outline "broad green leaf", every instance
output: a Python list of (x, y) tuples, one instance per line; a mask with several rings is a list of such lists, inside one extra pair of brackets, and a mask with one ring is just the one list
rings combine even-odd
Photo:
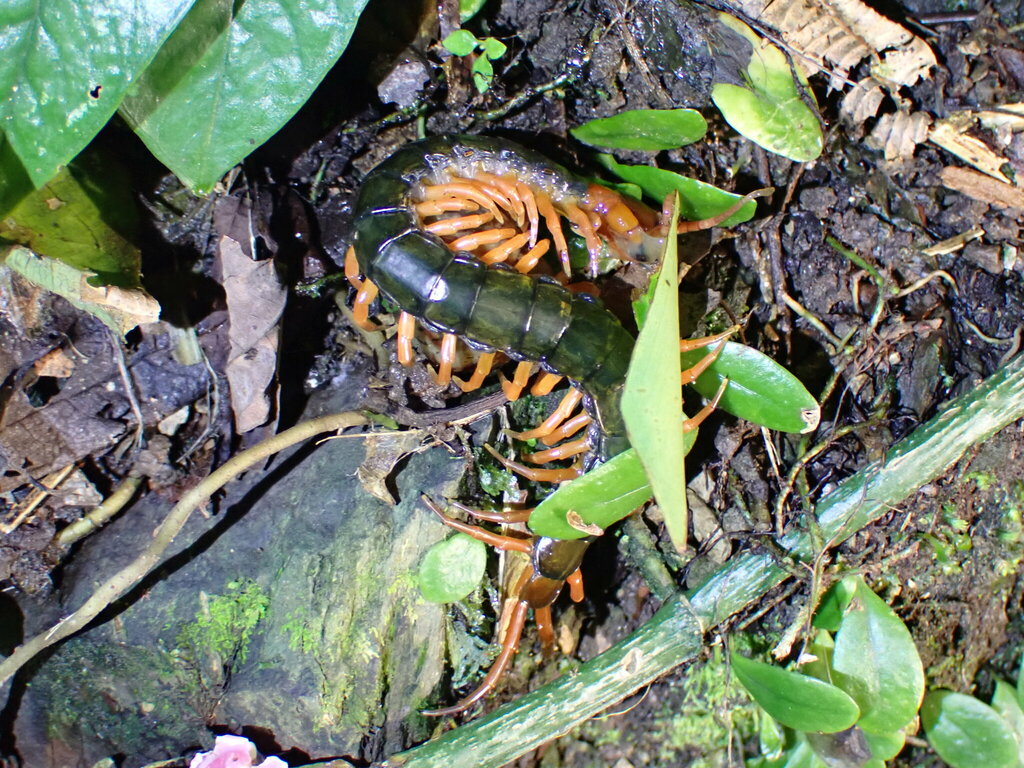
[(486, 544), (463, 533), (457, 533), (447, 539), (436, 544), (428, 551), (420, 565), (417, 577), (420, 590), (426, 600), (438, 603), (454, 602), (465, 597), (477, 587), (483, 577), (487, 557)]
[(855, 702), (839, 688), (811, 677), (743, 657), (734, 652), (731, 656), (733, 669), (738, 679), (760, 706), (770, 715), (784, 725), (800, 731), (830, 733), (846, 730), (857, 721), (859, 711)]
[(473, 76), (474, 84), (478, 92), (482, 94), (488, 91), (493, 79), (493, 67), (490, 60), (483, 56), (474, 59), (471, 69)]
[(242, 4), (232, 0), (199, 0), (163, 48), (121, 107), (122, 114), (154, 155), (191, 187), (205, 192), (227, 171), (273, 135), (302, 106), (347, 45), (366, 0), (248, 0)]
[(32, 181), (28, 175), (22, 162), (18, 157), (6, 136), (0, 131), (0, 217), (4, 216), (31, 192), (34, 188)]
[(707, 129), (707, 122), (696, 110), (688, 109), (655, 110), (646, 109), (626, 111), (609, 117), (592, 120), (570, 131), (575, 138), (586, 144), (600, 148), (649, 151), (659, 151), (677, 148), (694, 142), (703, 137)]
[[(710, 218), (726, 210), (740, 199), (740, 195), (735, 195), (703, 182), (667, 170), (645, 166), (628, 165), (619, 163), (610, 155), (601, 155), (599, 159), (606, 168), (624, 180), (640, 187), (646, 195), (660, 203), (670, 194), (678, 191), (680, 199), (680, 216), (683, 220), (692, 221)], [(745, 222), (752, 218), (756, 210), (756, 201), (751, 200), (719, 226), (726, 227)]]
[(901, 730), (892, 733), (876, 734), (864, 732), (864, 736), (870, 749), (873, 758), (882, 761), (891, 759), (901, 752), (906, 742), (906, 734)]
[(928, 741), (943, 760), (953, 768), (1013, 768), (1018, 765), (1018, 748), (1010, 728), (996, 711), (974, 697), (950, 691), (936, 690), (926, 696), (920, 711)]
[(467, 56), (476, 49), (478, 42), (477, 38), (470, 31), (463, 29), (458, 29), (449, 34), (442, 42), (443, 47), (456, 56)]
[(483, 7), (486, 3), (486, 0), (460, 0), (459, 4), (460, 16), (460, 23), (464, 24), (474, 17)]
[(820, 601), (812, 622), (815, 628), (826, 630), (833, 633), (837, 632), (848, 606), (856, 591), (856, 584), (850, 580), (844, 579), (833, 584)]
[(807, 741), (803, 734), (798, 734), (796, 745), (789, 751), (787, 760), (781, 768), (827, 768), (826, 764), (814, 751), (811, 746)]
[(857, 725), (867, 732), (890, 733), (907, 725), (914, 717), (919, 709), (924, 691), (924, 676), (920, 657), (908, 630), (898, 616), (857, 577), (854, 581), (856, 592), (836, 636), (833, 658), (834, 682), (856, 701), (862, 713)]
[(138, 226), (136, 205), (127, 176), (113, 161), (92, 153), (85, 153), (76, 162), (38, 190), (34, 190), (0, 220), (0, 242), (21, 244), (40, 254), (59, 260), (77, 269), (97, 276), (93, 283), (131, 288), (139, 285), (140, 254), (136, 244)]
[[(770, 151), (799, 162), (814, 160), (822, 153), (823, 141), (820, 125), (815, 114), (804, 102), (794, 82), (789, 63), (784, 54), (773, 44), (760, 38), (748, 27), (737, 19), (725, 13), (718, 13), (719, 44), (716, 48), (716, 63), (721, 63), (716, 72), (716, 81), (712, 88), (712, 99), (730, 125), (744, 136)], [(741, 49), (749, 53), (749, 59), (742, 59)], [(806, 86), (806, 80), (801, 73), (801, 83)]]
[(129, 86), (148, 64), (191, 5), (193, 0), (8, 0), (0, 4), (0, 75), (0, 124), (33, 183), (40, 187), (81, 151), (116, 111)]
[(801, 659), (799, 669), (801, 673), (808, 675), (827, 683), (832, 683), (832, 658), (834, 650), (834, 640), (829, 632), (822, 630), (817, 630), (814, 634), (813, 641), (806, 647), (805, 654), (814, 658), (810, 660)]
[(1015, 689), (1004, 681), (997, 679), (991, 705), (993, 709), (1001, 715), (1013, 734), (1018, 746), (1018, 755), (1021, 765), (1024, 765), (1024, 713), (1017, 699)]
[[(684, 418), (681, 393), (679, 359), (673, 352), (678, 346), (678, 298), (676, 238), (667, 238), (659, 271), (654, 281), (654, 296), (634, 349), (622, 396), (621, 408), (630, 441), (647, 472), (654, 495), (664, 515), (667, 530), (677, 550), (685, 550), (688, 531), (684, 463), (684, 437), (679, 425)], [(679, 205), (675, 205), (670, 223), (670, 232), (675, 230)]]
[(561, 539), (575, 539), (587, 536), (587, 532), (571, 525), (566, 519), (570, 513), (585, 525), (596, 525), (602, 530), (628, 515), (651, 498), (651, 487), (635, 450), (631, 449), (618, 455), (579, 478), (563, 485), (540, 504), (529, 517), (529, 528), (537, 535)]
[(33, 253), (27, 249), (17, 246), (8, 250), (5, 255), (0, 248), (0, 263), (16, 272), (26, 279), (44, 289), (60, 295), (76, 307), (92, 314), (102, 321), (116, 333), (123, 335), (137, 325), (159, 320), (160, 307), (152, 297), (140, 288), (124, 288), (117, 286), (94, 286), (89, 283), (94, 273), (82, 271), (63, 262)]
[(786, 735), (784, 729), (776, 719), (760, 714), (758, 726), (758, 738), (759, 754), (766, 759), (772, 761), (778, 760), (784, 752), (786, 744)]
[[(707, 399), (713, 397), (724, 379), (729, 378), (729, 384), (719, 403), (720, 408), (743, 419), (775, 430), (798, 433), (810, 432), (817, 428), (821, 412), (816, 401), (797, 378), (773, 360), (755, 349), (733, 342), (726, 342), (717, 359), (693, 384), (694, 388)], [(684, 369), (694, 366), (718, 346), (714, 345), (681, 353), (681, 363)]]
[(489, 37), (482, 40), (481, 44), (484, 54), (488, 59), (495, 60), (502, 57), (507, 51), (507, 46), (500, 41), (492, 37)]

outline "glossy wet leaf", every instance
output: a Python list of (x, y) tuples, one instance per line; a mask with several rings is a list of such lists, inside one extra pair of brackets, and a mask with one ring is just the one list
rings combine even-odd
[(481, 41), (481, 46), (484, 54), (488, 59), (495, 60), (503, 56), (507, 51), (507, 46), (500, 41), (492, 37), (488, 37)]
[(33, 190), (34, 186), (22, 162), (15, 152), (6, 136), (0, 131), (0, 217), (4, 216)]
[(833, 733), (847, 729), (857, 721), (859, 710), (856, 703), (839, 688), (811, 677), (743, 657), (736, 653), (732, 653), (733, 670), (737, 678), (761, 707), (770, 715), (784, 725), (802, 731)]
[(996, 711), (974, 697), (950, 691), (932, 691), (925, 697), (921, 710), (921, 717), (928, 741), (943, 760), (953, 768), (1010, 768), (1019, 765), (1017, 744), (1009, 727)]
[(155, 156), (192, 188), (208, 191), (223, 174), (271, 137), (304, 103), (346, 47), (366, 0), (248, 0), (244, 4), (225, 0), (200, 0), (163, 47), (120, 110)]
[[(737, 202), (741, 197), (695, 179), (667, 170), (646, 166), (622, 164), (609, 155), (601, 155), (600, 160), (609, 170), (625, 181), (638, 185), (645, 194), (660, 205), (668, 195), (678, 191), (680, 199), (680, 218), (688, 222), (712, 217), (724, 211)], [(719, 226), (728, 227), (750, 220), (756, 211), (756, 201), (751, 200)]]
[(903, 748), (906, 742), (906, 734), (901, 730), (891, 733), (874, 734), (865, 732), (864, 737), (871, 751), (872, 758), (883, 761), (895, 757)]
[[(693, 384), (694, 388), (707, 399), (713, 397), (724, 379), (729, 378), (729, 384), (718, 405), (721, 409), (746, 420), (775, 430), (799, 433), (813, 431), (819, 423), (820, 410), (816, 401), (799, 380), (775, 361), (755, 349), (733, 342), (727, 342), (716, 360)], [(687, 368), (695, 365), (718, 345), (681, 353), (682, 367)]]
[(452, 31), (442, 42), (443, 47), (456, 56), (466, 56), (473, 52), (477, 45), (477, 38), (470, 31), (463, 29)]
[(475, 16), (481, 10), (485, 4), (487, 0), (460, 0), (459, 5), (460, 19), (460, 23), (465, 23)]
[(838, 631), (846, 610), (856, 591), (856, 584), (849, 580), (843, 580), (834, 583), (822, 598), (815, 613), (812, 624), (816, 628), (834, 633)]
[(567, 517), (570, 512), (576, 514), (584, 525), (596, 525), (602, 530), (628, 515), (649, 500), (652, 492), (647, 476), (635, 450), (631, 449), (618, 455), (579, 478), (563, 485), (540, 504), (530, 516), (529, 527), (535, 534), (560, 539), (575, 539), (587, 536), (587, 532), (569, 524)]
[(1024, 711), (1017, 700), (1015, 689), (1007, 683), (997, 679), (995, 685), (991, 706), (1004, 720), (1013, 734), (1018, 746), (1018, 756), (1021, 765), (1024, 765)]
[(584, 143), (598, 148), (649, 151), (659, 151), (677, 148), (694, 142), (703, 137), (707, 129), (707, 124), (701, 113), (691, 109), (680, 109), (662, 110), (647, 109), (626, 111), (609, 117), (592, 120), (569, 131), (575, 138)]
[[(663, 514), (669, 535), (678, 551), (685, 550), (688, 531), (684, 461), (685, 452), (684, 437), (680, 424), (684, 418), (681, 393), (679, 359), (674, 351), (678, 349), (678, 323), (677, 238), (666, 238), (660, 270), (653, 281), (653, 296), (634, 349), (622, 396), (622, 412), (630, 442), (647, 472), (654, 495)], [(675, 206), (669, 229), (675, 229), (679, 209)]]
[(909, 631), (887, 604), (872, 592), (860, 577), (852, 578), (856, 591), (836, 636), (833, 657), (834, 683), (848, 693), (857, 703), (863, 713), (857, 725), (867, 732), (890, 733), (907, 725), (917, 714), (924, 691), (924, 676), (921, 661)]
[(87, 153), (41, 188), (30, 193), (4, 217), (0, 218), (0, 241), (21, 244), (35, 252), (57, 260), (96, 277), (92, 284), (117, 285), (123, 287), (139, 286), (140, 253), (136, 245), (138, 227), (136, 206), (126, 174), (109, 158)]
[(0, 4), (0, 71), (0, 125), (36, 187), (51, 179), (59, 169), (80, 152), (116, 111), (130, 84), (138, 77), (192, 4), (190, 0), (8, 0)]
[[(716, 48), (716, 62), (724, 65), (718, 67), (711, 97), (729, 124), (744, 136), (770, 151), (799, 162), (814, 160), (822, 153), (823, 141), (820, 125), (815, 114), (802, 99), (793, 80), (793, 75), (785, 55), (773, 44), (757, 36), (749, 27), (728, 14), (718, 13), (719, 44)], [(801, 81), (806, 86), (806, 81), (801, 74)]]
[(481, 581), (486, 566), (487, 550), (484, 543), (462, 533), (458, 533), (436, 544), (428, 550), (420, 565), (417, 576), (419, 587), (424, 598), (432, 602), (443, 603), (458, 601), (474, 590)]

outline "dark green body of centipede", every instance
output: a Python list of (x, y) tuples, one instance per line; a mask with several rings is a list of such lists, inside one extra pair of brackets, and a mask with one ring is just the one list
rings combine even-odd
[(507, 268), (487, 267), (468, 254), (453, 253), (440, 238), (421, 229), (411, 203), (412, 189), (436, 170), (481, 163), (490, 174), (512, 174), (528, 186), (545, 191), (554, 199), (567, 197), (584, 198), (587, 185), (541, 155), (507, 141), (484, 137), (455, 136), (430, 138), (407, 145), (379, 165), (365, 180), (354, 208), (355, 251), (360, 270), (391, 302), (424, 322), (431, 330), (457, 334), (478, 348), (497, 349), (517, 360), (538, 361), (545, 369), (568, 377), (588, 395), (588, 406), (595, 418), (595, 456), (603, 460), (629, 447), (619, 404), (634, 340), (617, 318), (589, 297), (570, 292), (550, 278), (525, 276)]

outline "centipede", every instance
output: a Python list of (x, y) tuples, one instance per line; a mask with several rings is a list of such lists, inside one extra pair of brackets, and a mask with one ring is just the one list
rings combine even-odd
[[(516, 436), (558, 446), (529, 456), (534, 465), (583, 456), (582, 464), (568, 469), (532, 467), (497, 456), (507, 467), (538, 481), (562, 482), (630, 447), (620, 405), (635, 339), (618, 318), (587, 291), (575, 290), (571, 282), (570, 242), (583, 242), (591, 278), (602, 258), (637, 260), (666, 237), (664, 217), (651, 208), (602, 185), (587, 182), (537, 152), (499, 138), (472, 136), (437, 136), (407, 144), (377, 166), (365, 179), (354, 204), (353, 239), (346, 257), (345, 273), (355, 292), (354, 319), (362, 327), (373, 327), (369, 309), (379, 295), (398, 308), (397, 357), (404, 366), (414, 363), (412, 344), (417, 323), (441, 337), (437, 380), (442, 385), (455, 383), (466, 393), (482, 386), (499, 354), (517, 363), (514, 375), (502, 385), (510, 401), (520, 397), (536, 367), (542, 372), (532, 392), (545, 395), (564, 377), (572, 385), (552, 415), (541, 426)], [(530, 560), (514, 587), (499, 624), (506, 628), (497, 659), (479, 686), (453, 706), (423, 712), (438, 717), (464, 712), (495, 689), (515, 655), (531, 608), (544, 649), (553, 646), (551, 606), (568, 582), (573, 601), (584, 599), (579, 566), (593, 536), (572, 540), (504, 535), (448, 516), (431, 499), (424, 502), (446, 524), (502, 550), (520, 551)], [(454, 348), (459, 339), (480, 353), (471, 376), (464, 381), (453, 375)], [(477, 511), (456, 505), (474, 517), (505, 523), (525, 521), (523, 512), (499, 513)], [(678, 231), (692, 231), (717, 225), (745, 203), (746, 199), (712, 219), (681, 223)], [(722, 336), (680, 342), (687, 348), (707, 346)]]

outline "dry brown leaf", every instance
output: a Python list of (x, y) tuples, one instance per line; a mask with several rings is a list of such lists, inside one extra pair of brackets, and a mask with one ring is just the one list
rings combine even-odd
[(796, 0), (792, 2), (776, 2), (772, 0), (741, 0), (740, 7), (746, 14), (776, 28), (795, 53), (794, 58), (811, 74), (825, 68), (832, 73), (831, 87), (839, 91), (845, 84), (850, 71), (866, 58), (871, 57), (871, 81), (864, 86), (864, 93), (843, 104), (843, 114), (858, 124), (864, 120), (872, 104), (876, 110), (882, 99), (882, 84), (894, 87), (913, 84), (925, 76), (936, 63), (935, 55), (927, 44), (903, 27), (878, 13), (859, 0)]
[(966, 126), (960, 125), (960, 121), (946, 119), (938, 122), (933, 126), (928, 136), (929, 140), (983, 172), (1000, 181), (1006, 182), (1010, 181), (1001, 170), (1009, 161), (995, 152), (979, 139), (964, 133)]
[(63, 348), (56, 348), (47, 353), (32, 365), (37, 376), (43, 377), (66, 378), (73, 374), (75, 367), (75, 362)]
[(1024, 191), (1007, 183), (996, 180), (982, 173), (965, 168), (955, 167), (945, 167), (940, 174), (942, 183), (947, 187), (962, 193), (972, 198), (998, 207), (1024, 209)]
[(368, 435), (364, 439), (366, 454), (356, 473), (360, 483), (367, 492), (387, 504), (392, 506), (398, 503), (388, 486), (389, 479), (397, 463), (418, 449), (421, 443), (421, 434), (417, 431), (400, 431)]
[(876, 149), (882, 149), (886, 160), (906, 159), (912, 156), (917, 145), (928, 139), (928, 129), (932, 119), (930, 115), (921, 111), (912, 113), (901, 111), (884, 115), (879, 119), (865, 143)]
[(240, 242), (223, 235), (219, 242), (219, 252), (230, 325), (229, 335), (230, 349), (226, 369), (236, 430), (242, 434), (268, 422), (273, 408), (272, 390), (277, 368), (279, 324), (286, 300), (286, 290), (279, 279), (272, 259), (255, 261), (248, 256)]

